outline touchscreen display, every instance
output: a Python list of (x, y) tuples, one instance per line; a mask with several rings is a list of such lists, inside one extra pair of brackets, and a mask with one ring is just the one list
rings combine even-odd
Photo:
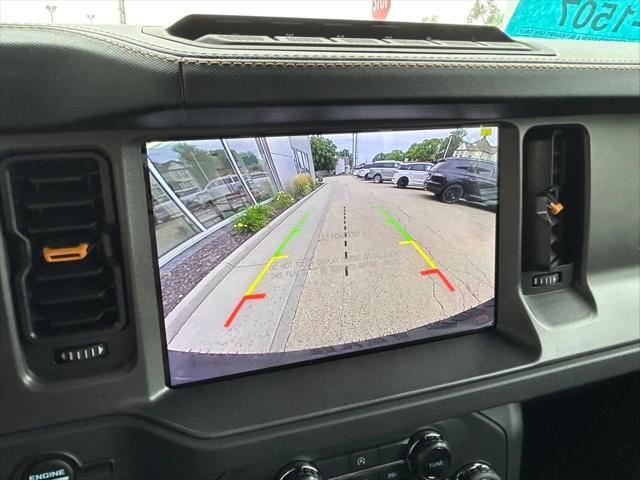
[(329, 134), (237, 137), (149, 142), (146, 146), (153, 222), (169, 372), (172, 386), (399, 345), (484, 328), (495, 323), (496, 215), (498, 200), (498, 129), (494, 126), (472, 126), (461, 128), (375, 131)]

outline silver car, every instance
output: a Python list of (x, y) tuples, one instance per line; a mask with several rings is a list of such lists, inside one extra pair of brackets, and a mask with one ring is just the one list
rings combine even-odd
[(373, 163), (368, 173), (368, 177), (373, 180), (374, 183), (381, 183), (385, 181), (390, 181), (403, 163), (396, 161), (382, 161)]

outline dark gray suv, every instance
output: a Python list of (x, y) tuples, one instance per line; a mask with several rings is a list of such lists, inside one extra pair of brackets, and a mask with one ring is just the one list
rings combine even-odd
[(444, 159), (433, 167), (427, 175), (424, 185), (424, 189), (434, 194), (445, 203), (454, 203), (463, 198), (469, 200), (484, 203), (494, 207), (497, 203), (497, 177), (498, 171), (497, 164), (493, 162), (471, 158), (458, 158), (454, 157)]

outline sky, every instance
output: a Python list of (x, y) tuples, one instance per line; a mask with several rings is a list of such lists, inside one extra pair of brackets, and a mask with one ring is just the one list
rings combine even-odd
[[(430, 129), (428, 130), (416, 130), (385, 132), (367, 132), (358, 134), (358, 141), (357, 164), (368, 163), (372, 160), (375, 155), (381, 152), (387, 153), (395, 149), (406, 151), (412, 144), (428, 138), (443, 138), (448, 136), (452, 129)], [(340, 150), (343, 148), (352, 149), (352, 134), (324, 135), (334, 141)], [(465, 128), (467, 131), (466, 141), (472, 142), (481, 138), (480, 132), (480, 128)], [(498, 137), (498, 128), (492, 128), (492, 134), (486, 138), (491, 145), (497, 145)]]
[[(358, 133), (357, 164), (369, 163), (375, 155), (381, 152), (387, 153), (395, 149), (407, 150), (412, 144), (430, 138), (443, 138), (448, 136), (452, 129), (409, 130), (405, 131), (370, 132)], [(148, 153), (155, 163), (162, 163), (175, 159), (175, 154), (171, 149), (172, 143), (154, 142), (148, 144)], [(340, 150), (345, 149), (352, 151), (353, 134), (348, 133), (344, 134), (324, 134), (324, 136), (332, 140)], [(189, 142), (205, 150), (213, 150), (221, 148), (220, 140), (191, 140)], [(481, 138), (479, 126), (474, 128), (464, 128), (467, 132), (466, 141), (473, 142)], [(486, 137), (490, 145), (497, 145), (498, 139), (498, 129), (494, 127), (491, 134)]]
[[(197, 13), (240, 15), (255, 15), (318, 18), (338, 18), (368, 20), (372, 19), (372, 0), (125, 0), (125, 11), (128, 24), (167, 26), (188, 14)], [(54, 23), (99, 24), (119, 24), (118, 0), (0, 0), (0, 23), (51, 23), (51, 13), (46, 9), (47, 5), (57, 7), (53, 15)], [(388, 21), (408, 21), (419, 22), (425, 17), (437, 16), (440, 23), (466, 23), (466, 18), (475, 0), (391, 0), (391, 7), (387, 17)], [(517, 0), (496, 0), (496, 4), (509, 15), (515, 7)]]

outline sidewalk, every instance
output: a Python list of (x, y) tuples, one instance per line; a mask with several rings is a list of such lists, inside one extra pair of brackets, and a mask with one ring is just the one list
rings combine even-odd
[[(306, 269), (301, 267), (312, 258), (317, 239), (326, 214), (326, 208), (332, 195), (333, 185), (327, 185), (318, 192), (274, 229), (233, 269), (224, 278), (193, 312), (169, 344), (169, 350), (205, 353), (265, 353), (270, 352), (280, 325), (286, 326), (291, 324), (306, 275)], [(286, 273), (283, 275), (272, 275), (274, 271)]]

